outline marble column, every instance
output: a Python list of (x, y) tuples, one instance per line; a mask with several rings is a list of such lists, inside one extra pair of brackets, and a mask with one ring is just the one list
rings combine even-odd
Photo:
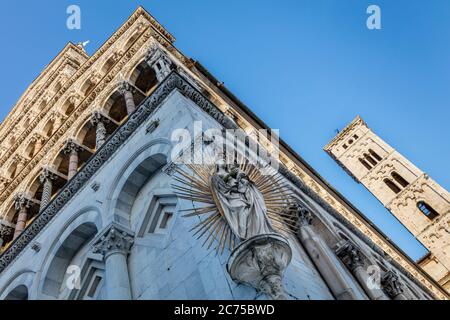
[(48, 204), (50, 203), (53, 189), (53, 182), (56, 178), (56, 175), (47, 169), (44, 169), (39, 178), (41, 183), (43, 184), (43, 188), (42, 195), (40, 203), (40, 207), (39, 212), (43, 211)]
[(389, 297), (394, 300), (408, 300), (405, 294), (405, 288), (403, 284), (396, 273), (390, 270), (383, 275), (383, 276), (381, 280), (381, 284), (384, 290)]
[(299, 226), (298, 233), (298, 237), (300, 241), (329, 288), (337, 300), (362, 300), (367, 299), (366, 296), (360, 293), (348, 272), (340, 263), (336, 255), (320, 236), (318, 232), (314, 230), (311, 225), (312, 217), (311, 213), (306, 209), (298, 206), (295, 210), (297, 211)]
[(94, 243), (93, 252), (102, 254), (105, 262), (106, 286), (107, 300), (132, 300), (127, 258), (134, 240), (132, 233), (117, 225), (113, 224), (108, 227), (98, 241)]
[(134, 112), (136, 108), (133, 95), (135, 93), (135, 89), (129, 82), (125, 81), (123, 81), (120, 85), (118, 89), (119, 93), (123, 95), (126, 104), (127, 114), (130, 115)]
[(105, 123), (109, 120), (104, 117), (100, 112), (97, 111), (92, 114), (90, 121), (92, 125), (96, 127), (96, 150), (98, 150), (105, 142), (107, 138), (107, 129), (106, 131)]
[(66, 144), (65, 148), (64, 149), (64, 153), (69, 155), (68, 181), (69, 180), (71, 180), (76, 174), (78, 170), (79, 160), (79, 153), (81, 149), (81, 147), (73, 141), (69, 140)]
[(382, 289), (373, 282), (370, 277), (365, 268), (364, 258), (359, 248), (349, 241), (342, 241), (338, 246), (336, 253), (353, 274), (359, 283), (371, 300), (388, 300)]
[(32, 202), (31, 199), (24, 193), (16, 195), (15, 199), (15, 208), (17, 212), (18, 210), (18, 216), (15, 228), (14, 233), (13, 239), (16, 239), (21, 233), (24, 229), (25, 229), (28, 218), (28, 212), (31, 206)]

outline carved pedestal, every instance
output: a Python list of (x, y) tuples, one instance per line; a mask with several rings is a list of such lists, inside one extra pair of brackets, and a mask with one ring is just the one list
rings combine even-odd
[(291, 260), (292, 252), (287, 239), (277, 234), (267, 234), (253, 237), (240, 244), (232, 253), (227, 264), (227, 269), (232, 279), (237, 282), (252, 286), (260, 292), (263, 292), (275, 300), (282, 300), (286, 299), (284, 288), (282, 282), (284, 272)]

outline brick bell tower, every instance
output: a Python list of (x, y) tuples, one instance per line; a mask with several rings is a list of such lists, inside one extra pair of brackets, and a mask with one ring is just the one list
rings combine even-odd
[(447, 191), (393, 148), (384, 141), (369, 128), (362, 118), (358, 116), (328, 144), (323, 149), (359, 183), (362, 183), (410, 232), (431, 252), (425, 257), (417, 263), (449, 292), (450, 289), (450, 197)]

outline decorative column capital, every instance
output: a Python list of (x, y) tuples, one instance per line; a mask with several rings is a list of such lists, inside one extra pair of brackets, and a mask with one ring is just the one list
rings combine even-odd
[(56, 174), (52, 172), (49, 168), (43, 168), (43, 169), (39, 177), (39, 179), (41, 183), (45, 183), (47, 181), (51, 181), (56, 180)]
[(136, 90), (132, 84), (127, 81), (121, 81), (118, 87), (118, 92), (122, 95), (126, 95), (124, 94), (128, 92), (132, 93), (135, 93)]
[(134, 237), (130, 231), (127, 231), (120, 227), (114, 224), (107, 228), (100, 237), (93, 245), (93, 252), (102, 254), (106, 258), (112, 254), (117, 253), (128, 255), (129, 252), (134, 241)]
[(336, 251), (337, 256), (341, 259), (348, 268), (352, 271), (358, 267), (362, 267), (364, 264), (364, 258), (362, 253), (360, 249), (355, 245), (351, 242), (347, 240), (343, 240), (338, 243)]
[(73, 152), (78, 152), (82, 149), (80, 145), (73, 140), (71, 139), (69, 139), (66, 143), (63, 149), (63, 151), (65, 154), (69, 154)]
[(399, 278), (397, 274), (391, 270), (389, 270), (382, 276), (381, 283), (382, 287), (388, 296), (393, 299), (394, 298), (400, 294), (404, 293), (404, 286), (402, 282)]
[(36, 142), (41, 141), (41, 142), (45, 141), (45, 137), (39, 133), (34, 133), (30, 140), (32, 142)]
[(32, 200), (27, 193), (23, 192), (15, 195), (14, 200), (15, 208), (16, 210), (20, 210), (24, 208), (28, 209), (29, 208), (30, 208), (33, 202)]
[(93, 126), (97, 126), (99, 122), (106, 123), (108, 123), (110, 120), (103, 115), (100, 111), (94, 111), (91, 116), (90, 121), (90, 122)]
[(309, 210), (298, 202), (294, 202), (287, 207), (287, 211), (294, 217), (297, 218), (298, 226), (301, 227), (310, 225), (312, 221), (313, 217), (313, 216)]
[(20, 164), (25, 165), (27, 163), (27, 159), (20, 155), (16, 154), (13, 158), (13, 162), (17, 163), (15, 164)]
[(81, 96), (81, 95), (73, 91), (74, 92), (71, 92), (69, 97), (68, 100), (70, 104), (75, 105), (80, 101), (82, 97)]

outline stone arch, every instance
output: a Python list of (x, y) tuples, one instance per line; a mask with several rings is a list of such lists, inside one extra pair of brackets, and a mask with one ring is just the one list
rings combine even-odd
[(18, 272), (9, 280), (1, 291), (0, 300), (28, 300), (32, 296), (31, 291), (35, 278), (35, 272), (28, 270), (22, 270)]
[(44, 124), (43, 131), (44, 135), (48, 138), (49, 137), (53, 134), (54, 130), (55, 119), (49, 119), (45, 125)]
[(45, 256), (44, 266), (41, 278), (38, 285), (38, 293), (52, 299), (56, 299), (60, 297), (61, 293), (66, 289), (63, 284), (67, 269), (75, 255), (81, 250), (86, 249), (102, 227), (102, 223), (101, 216), (97, 208), (92, 207), (88, 207), (75, 214), (74, 217), (61, 228), (62, 232), (56, 237), (54, 242)]
[(122, 94), (121, 95), (116, 86), (112, 91), (112, 92), (106, 100), (103, 105), (103, 109), (108, 116), (118, 123), (122, 123), (126, 119), (128, 115), (125, 100)]
[(167, 163), (170, 157), (171, 144), (169, 140), (160, 138), (153, 141), (140, 148), (134, 155), (130, 156), (129, 160), (121, 169), (112, 185), (115, 186), (109, 191), (108, 201), (110, 201), (110, 210), (107, 211), (112, 213), (112, 220), (130, 227), (130, 213), (134, 200), (142, 186)]
[(116, 61), (116, 54), (114, 53), (105, 61), (101, 68), (101, 73), (104, 74), (108, 73), (112, 68), (114, 65)]
[(121, 50), (122, 52), (126, 52), (140, 36), (142, 34), (139, 31), (135, 31), (133, 34), (124, 45)]
[(158, 81), (154, 69), (147, 64), (145, 60), (142, 60), (136, 64), (131, 73), (129, 78), (131, 83), (147, 96), (157, 87)]
[(84, 121), (83, 120), (82, 124), (76, 132), (76, 133), (75, 137), (78, 142), (92, 150), (94, 150), (96, 146), (96, 130), (95, 126), (91, 123), (90, 119), (91, 115), (88, 115)]

